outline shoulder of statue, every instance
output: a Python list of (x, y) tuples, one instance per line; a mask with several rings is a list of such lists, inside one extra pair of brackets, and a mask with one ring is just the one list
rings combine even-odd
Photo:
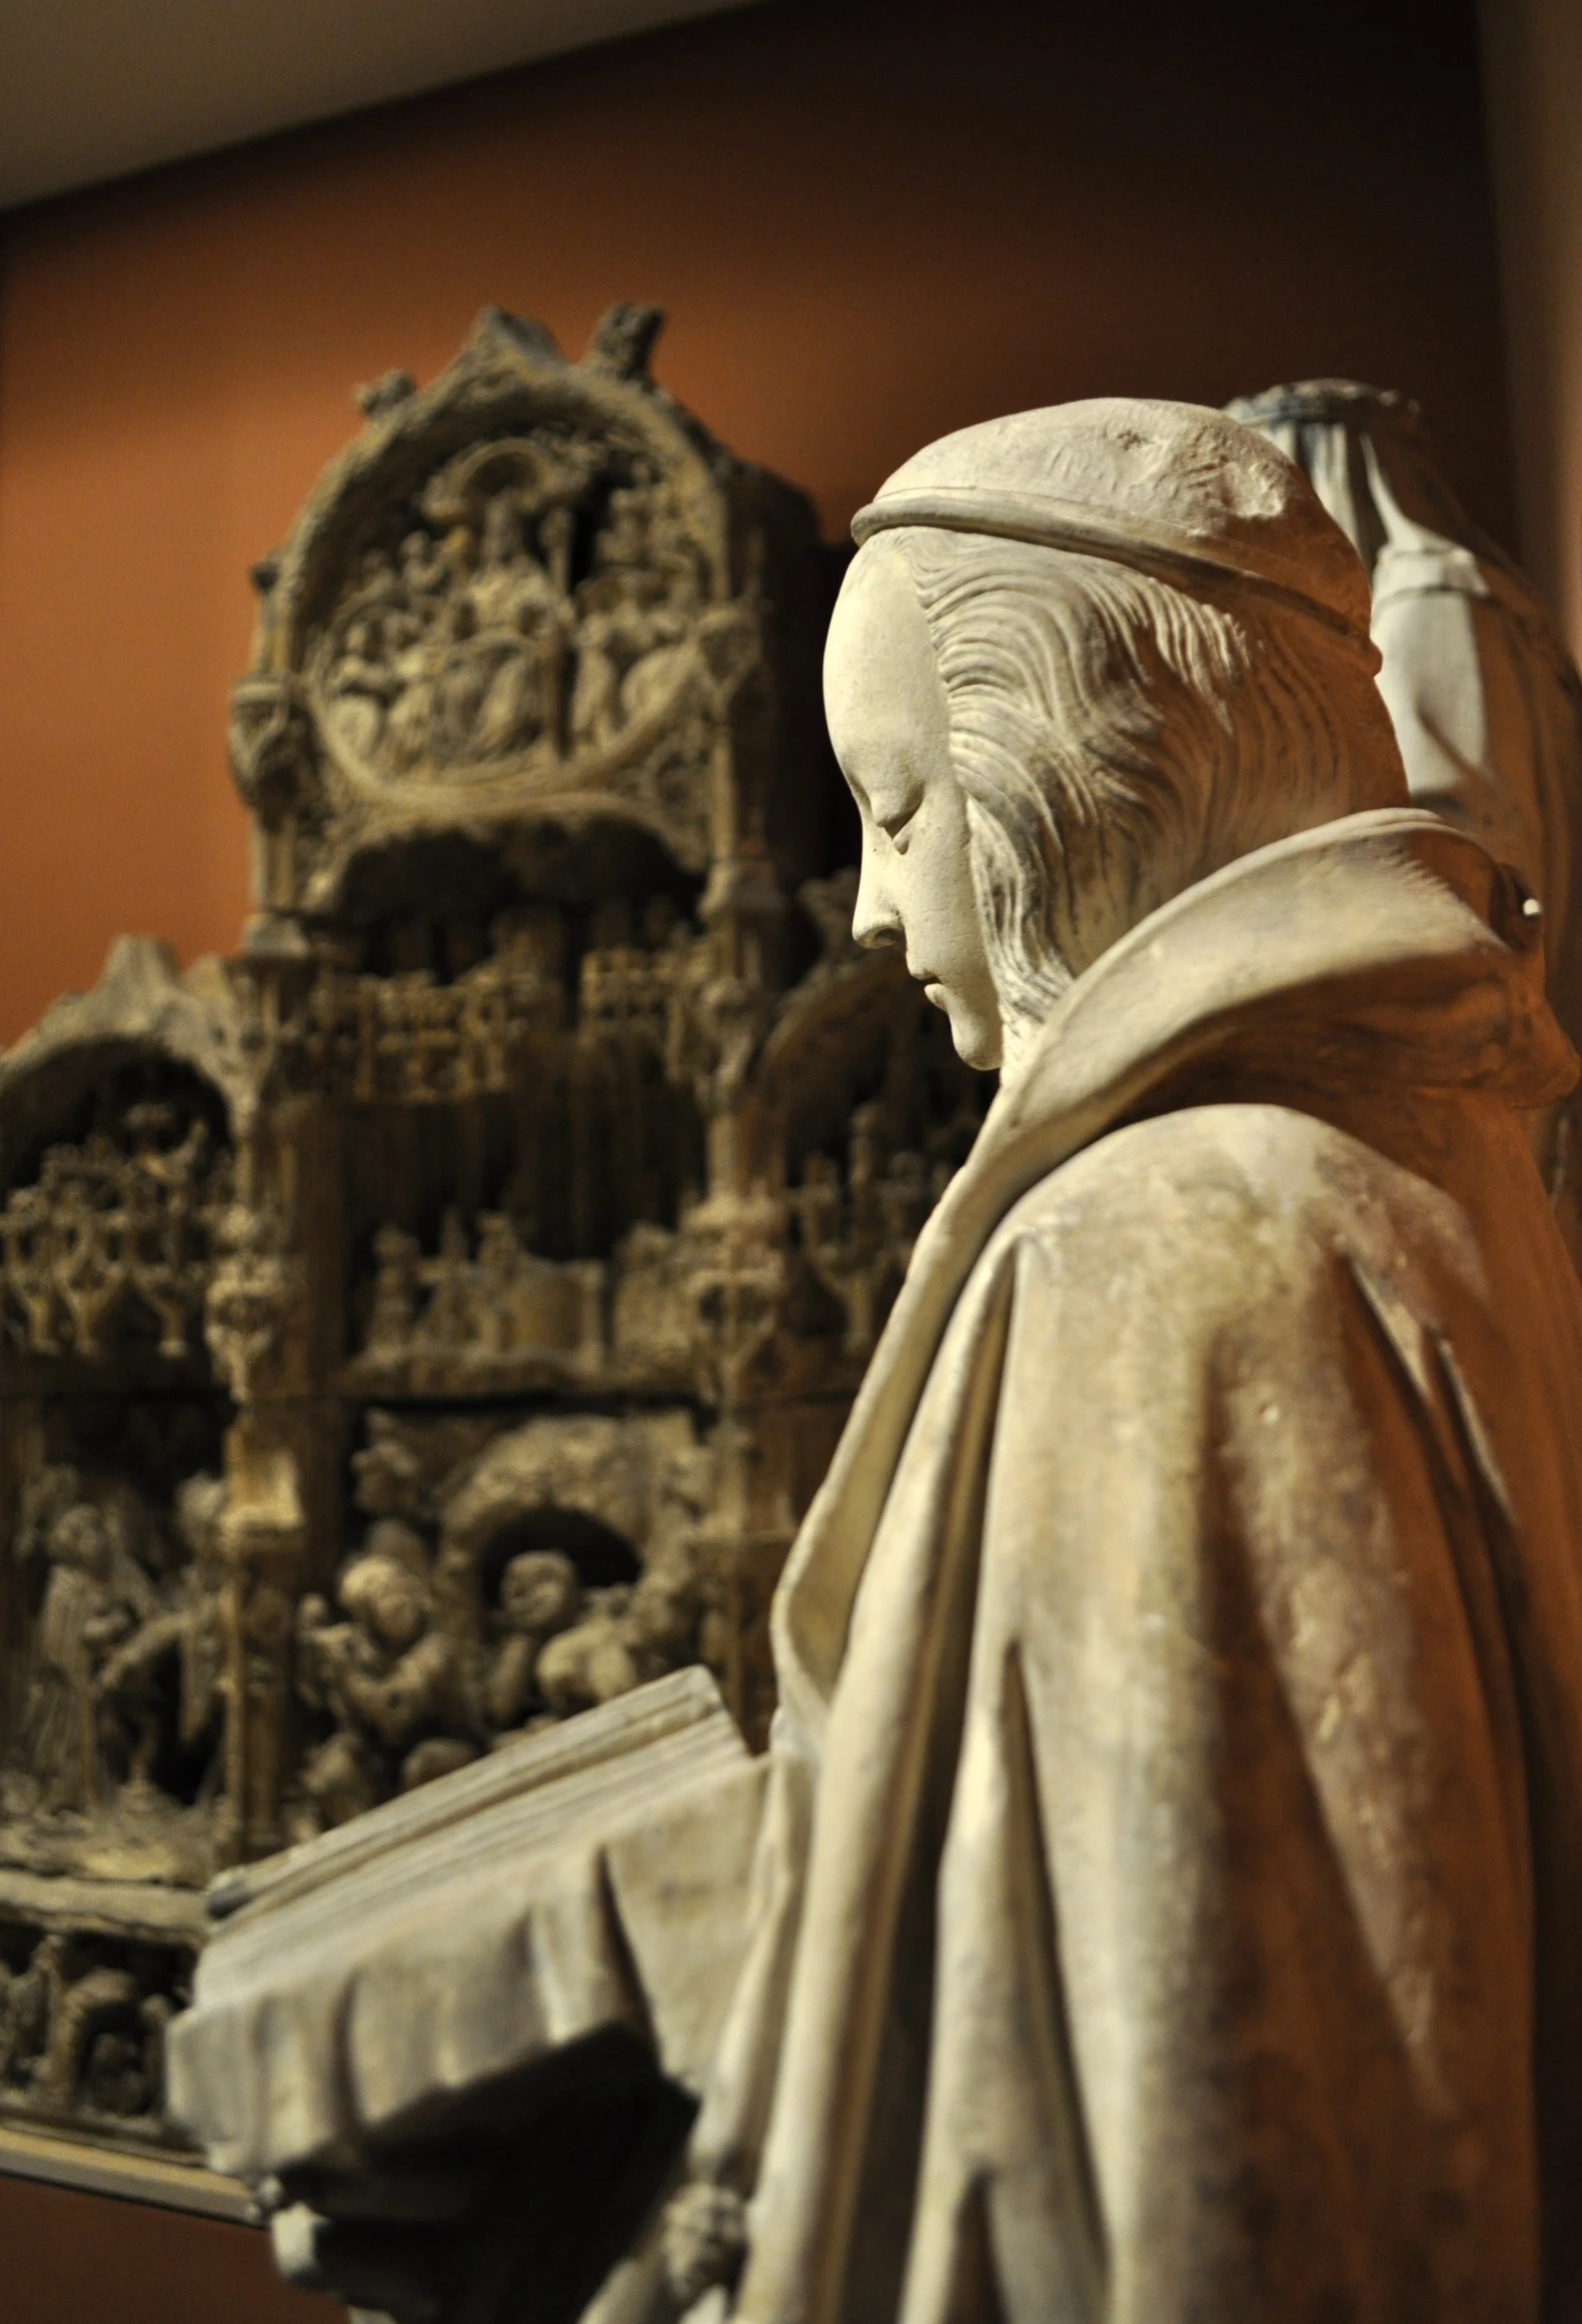
[(1233, 1102), (1195, 1104), (1117, 1126), (1048, 1173), (1015, 1203), (986, 1247), (983, 1259), (997, 1263), (1021, 1248), (1081, 1261), (1082, 1273), (1113, 1279), (1122, 1271), (1161, 1281), (1223, 1259), (1226, 1245), (1252, 1238), (1266, 1257), (1278, 1253), (1284, 1266), (1300, 1253), (1322, 1262), (1341, 1223), (1333, 1167), (1337, 1149), (1344, 1148), (1350, 1170), (1390, 1166), (1333, 1125), (1288, 1104)]

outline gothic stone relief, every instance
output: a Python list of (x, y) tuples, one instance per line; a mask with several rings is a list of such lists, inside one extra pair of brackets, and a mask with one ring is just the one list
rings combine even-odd
[(221, 1525), (226, 1487), (215, 1470), (196, 1470), (160, 1492), (157, 1460), (137, 1462), (133, 1437), (166, 1439), (176, 1460), (187, 1461), (205, 1442), (218, 1450), (212, 1416), (191, 1404), (169, 1410), (144, 1404), (122, 1431), (117, 1462), (38, 1460), (23, 1473), (11, 1546), (7, 1747), (0, 1773), (0, 1859), (38, 1873), (196, 1883), (208, 1878), (224, 1858), (220, 1829), (228, 1683)]
[[(928, 1207), (969, 1141), (977, 1101), (897, 961), (856, 951), (815, 720), (823, 573), (806, 503), (723, 451), (649, 379), (652, 311), (617, 309), (574, 364), (537, 328), (491, 314), (432, 387), (394, 376), (362, 397), (367, 425), (262, 567), (256, 650), (233, 703), (233, 768), (257, 824), (255, 912), (237, 956), (180, 973), (160, 947), (124, 940), (95, 991), (60, 1002), (0, 1065), (0, 1912), (15, 2034), (0, 2098), (100, 2134), (154, 2136), (161, 1995), (178, 1985), (138, 1950), (216, 1874), (347, 1822), (521, 1739), (701, 1661), (755, 1744), (774, 1711), (766, 1617), (774, 1585)], [(39, 1998), (88, 1980), (93, 2032), (47, 2032)]]
[(413, 500), (390, 514), (385, 541), (368, 549), (312, 659), (309, 692), (332, 752), (354, 780), (479, 782), (510, 771), (551, 774), (659, 723), (702, 662), (700, 634), (711, 577), (668, 482), (641, 459), (617, 460), (595, 440), (541, 426), (534, 436), (471, 448), (433, 474)]
[[(120, 2143), (129, 2137), (155, 2145), (173, 2138), (164, 2123), (164, 2039), (167, 2025), (189, 1999), (197, 1928), (182, 1941), (163, 1935), (110, 1933), (90, 1926), (44, 1928), (7, 1915), (7, 1900), (0, 1900), (0, 2124), (11, 2119), (28, 2128), (90, 2128)], [(91, 1916), (94, 1900), (86, 1896), (81, 1902)]]
[(172, 1105), (146, 1100), (129, 1108), (113, 1128), (96, 1128), (82, 1144), (47, 1148), (36, 1181), (13, 1190), (0, 1213), (0, 1249), (9, 1325), (20, 1344), (43, 1356), (70, 1349), (89, 1360), (101, 1359), (124, 1330), (151, 1329), (161, 1356), (178, 1362), (185, 1358), (202, 1317), (208, 1268), (229, 1189), (224, 1161), (212, 1152), (209, 1125), (199, 1116), (182, 1123)]
[(326, 1593), (305, 1597), (297, 1613), (297, 1688), (312, 1736), (290, 1821), (302, 1838), (465, 1764), (517, 1734), (556, 1723), (711, 1654), (723, 1662), (703, 1521), (713, 1498), (713, 1457), (685, 1411), (618, 1418), (591, 1414), (543, 1415), (512, 1428), (458, 1416), (424, 1423), (375, 1410), (354, 1463), (355, 1499), (367, 1526)]
[[(398, 384), (373, 403), (364, 437), (328, 476), (283, 553), (260, 567), (261, 616), (253, 667), (234, 698), (231, 750), (239, 784), (260, 818), (266, 900), (277, 907), (333, 910), (354, 857), (381, 833), (447, 826), (461, 809), (496, 827), (552, 797), (576, 817), (616, 799), (700, 874), (709, 864), (722, 754), (740, 747), (744, 709), (766, 653), (763, 589), (783, 536), (806, 525), (803, 503), (731, 460), (654, 389), (646, 373), (653, 311), (614, 310), (582, 364), (568, 364), (543, 330), (488, 311), (452, 369), (425, 391)], [(769, 495), (775, 522), (741, 539), (740, 514)], [(804, 567), (810, 540), (793, 545)]]

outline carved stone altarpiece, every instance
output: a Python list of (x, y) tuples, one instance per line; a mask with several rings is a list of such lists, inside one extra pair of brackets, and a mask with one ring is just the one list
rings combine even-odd
[(857, 953), (815, 686), (826, 579), (809, 508), (793, 490), (730, 457), (648, 377), (657, 313), (618, 307), (574, 365), (540, 328), (491, 311), (433, 386), (396, 373), (360, 395), (367, 426), (315, 487), (283, 550), (255, 569), (261, 608), (251, 666), (233, 693), (231, 764), (254, 821), (256, 910), (238, 956), (180, 973), (160, 946), (123, 938), (93, 993), (66, 997), (0, 1064), (0, 2114), (143, 2148), (160, 2143), (161, 2032), (185, 1989), (211, 1878), (486, 1753), (499, 1737), (570, 1715), (689, 1662), (707, 1662), (751, 1738), (768, 1725), (767, 1600), (926, 1212), (976, 1127), (968, 1080), (895, 956)]

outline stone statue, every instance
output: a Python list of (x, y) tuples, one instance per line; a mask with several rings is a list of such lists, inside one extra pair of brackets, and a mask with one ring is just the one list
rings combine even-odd
[[(1417, 407), (1400, 396), (1348, 381), (1327, 379), (1278, 387), (1228, 408), (1294, 458), (1368, 567), (1372, 585), (1372, 634), (1382, 656), (1379, 684), (1392, 718), (1411, 796), (1477, 837), (1498, 860), (1513, 865), (1541, 903), (1549, 999), (1570, 1041), (1582, 1042), (1582, 683), (1552, 616), (1527, 579), (1466, 514), (1434, 458)], [(1582, 1129), (1574, 1099), (1531, 1116), (1528, 1130), (1572, 1255), (1582, 1265)]]
[[(1531, 2324), (1573, 2312), (1582, 2285), (1582, 1298), (1519, 1123), (1565, 1094), (1577, 1061), (1545, 1002), (1537, 900), (1472, 838), (1411, 805), (1375, 672), (1366, 573), (1297, 470), (1266, 441), (1206, 410), (1100, 401), (969, 429), (919, 454), (859, 514), (824, 670), (831, 738), (861, 815), (858, 940), (902, 947), (958, 1050), (1002, 1082), (975, 1146), (916, 1237), (908, 1269), (822, 1488), (803, 1522), (773, 1611), (779, 1711), (732, 1999), (693, 2081), (699, 2102), (684, 2177), (592, 2312), (747, 2324)], [(282, 2063), (293, 1967), (241, 1913), (205, 1956), (175, 2059), (188, 2115), (235, 2164), (290, 2170), (300, 2079)], [(619, 1931), (642, 1921), (637, 1889), (577, 1888), (590, 1951), (540, 2059), (601, 2023), (653, 2025), (659, 2059), (687, 2083), (661, 2013), (613, 1991)], [(398, 2281), (357, 2276), (372, 2203), (347, 2205), (342, 2285), (377, 2280), (396, 2315), (463, 2313)], [(326, 2154), (354, 2148), (345, 2058), (325, 2056), (309, 2106)], [(560, 1994), (523, 1936), (498, 1945), (541, 2028)], [(420, 1971), (444, 1994), (445, 1952), (426, 1936)], [(672, 1943), (697, 1942), (701, 1873)], [(401, 2031), (405, 2103), (426, 2066)], [(305, 1918), (302, 1978), (328, 1970)], [(684, 1867), (666, 1855), (654, 1894), (673, 1898)], [(304, 2029), (339, 2022), (326, 2000), (298, 2013)]]
[(1577, 1068), (1544, 1002), (1535, 901), (1470, 841), (1406, 807), (1400, 760), (1373, 678), (1365, 576), (1299, 476), (1229, 420), (1166, 406), (1101, 402), (967, 430), (908, 462), (865, 512), (825, 659), (831, 732), (864, 825), (858, 938), (899, 942), (969, 1062), (1004, 1071), (982, 1137), (930, 1223), (779, 1596), (775, 1629), (784, 1718), (764, 1847), (779, 1871), (693, 2145), (699, 2177), (749, 2196), (738, 2315), (772, 2317), (1533, 2317), (1573, 2267), (1563, 2206), (1582, 2120), (1568, 2058), (1582, 2029), (1571, 1969), (1582, 1902), (1581, 1473), (1573, 1447), (1582, 1311), (1513, 1111), (1557, 1098)]

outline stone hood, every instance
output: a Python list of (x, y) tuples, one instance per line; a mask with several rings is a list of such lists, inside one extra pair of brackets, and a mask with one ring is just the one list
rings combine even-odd
[(805, 1520), (777, 1597), (774, 1624), (785, 1742), (815, 1754), (860, 1575), (923, 1386), (959, 1293), (994, 1226), (1037, 1181), (1122, 1122), (1213, 1095), (1276, 1085), (1298, 1105), (1364, 1087), (1401, 1095), (1477, 1093), (1523, 1111), (1553, 1102), (1577, 1080), (1577, 1059), (1544, 1000), (1540, 917), (1518, 881), (1477, 844), (1427, 812), (1393, 809), (1368, 811), (1292, 836), (1238, 860), (1153, 912), (1081, 975), (1053, 1012), (1019, 1071), (1000, 1090), (972, 1152), (927, 1225), (828, 1474)]

